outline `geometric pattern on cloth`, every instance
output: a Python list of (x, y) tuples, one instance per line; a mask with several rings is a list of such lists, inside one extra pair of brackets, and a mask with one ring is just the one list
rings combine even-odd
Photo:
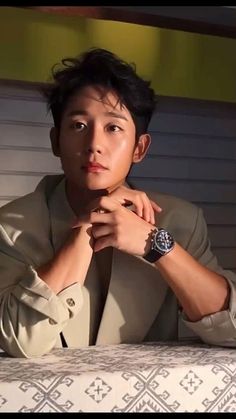
[(9, 357), (4, 353), (0, 352), (0, 412), (173, 412), (236, 412), (236, 352), (234, 348), (223, 348), (203, 344), (174, 342), (162, 343), (158, 342), (152, 343), (148, 342), (140, 344), (125, 344), (101, 346), (93, 346), (73, 349), (69, 348), (62, 348), (54, 349), (49, 353), (40, 357), (31, 359)]

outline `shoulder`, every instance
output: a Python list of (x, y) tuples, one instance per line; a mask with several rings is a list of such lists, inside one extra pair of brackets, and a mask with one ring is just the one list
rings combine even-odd
[(57, 175), (52, 175), (50, 176), (46, 176), (39, 182), (34, 191), (28, 194), (16, 199), (12, 201), (0, 208), (0, 223), (2, 227), (7, 233), (11, 235), (16, 230), (21, 230), (30, 229), (33, 225), (36, 229), (37, 224), (43, 220), (47, 224), (48, 212), (47, 199), (50, 194), (62, 177)]
[(186, 248), (193, 237), (202, 240), (202, 238), (207, 236), (207, 226), (201, 208), (192, 203), (180, 198), (171, 195), (163, 194), (156, 192), (149, 191), (145, 193), (162, 208), (162, 212), (156, 215), (156, 224), (160, 227), (165, 228), (172, 233), (178, 242), (185, 248)]
[[(202, 209), (193, 203), (182, 198), (173, 195), (167, 194), (152, 190), (148, 189), (142, 189), (142, 192), (145, 192), (147, 196), (159, 206), (162, 208), (162, 212), (157, 214), (156, 215), (156, 221), (158, 225), (168, 229), (176, 231), (181, 225), (181, 229), (184, 229), (188, 231), (192, 231), (197, 225), (204, 225), (205, 221)], [(134, 188), (130, 184), (129, 187)]]
[(200, 208), (194, 204), (188, 201), (178, 197), (171, 195), (161, 193), (154, 191), (145, 191), (148, 196), (162, 208), (164, 214), (165, 213), (178, 213), (184, 215), (185, 217), (187, 213), (191, 215), (196, 214), (199, 212)]

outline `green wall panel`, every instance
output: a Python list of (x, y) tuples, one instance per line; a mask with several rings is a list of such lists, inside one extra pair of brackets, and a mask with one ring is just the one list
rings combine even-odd
[(140, 75), (152, 80), (152, 84), (157, 93), (163, 95), (236, 102), (236, 40), (227, 38), (203, 35), (120, 22), (91, 19), (80, 17), (68, 17), (9, 7), (0, 7), (0, 78), (7, 79), (42, 82), (48, 81), (52, 66), (63, 58), (77, 55), (89, 47), (96, 46), (109, 49), (116, 53), (126, 60), (137, 63), (137, 70)]

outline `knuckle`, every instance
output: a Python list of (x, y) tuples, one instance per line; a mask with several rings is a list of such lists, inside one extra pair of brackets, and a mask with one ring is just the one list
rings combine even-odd
[(142, 199), (141, 195), (138, 193), (136, 193), (135, 198), (136, 201), (140, 202)]
[(114, 211), (113, 214), (113, 218), (115, 223), (118, 224), (120, 223), (122, 218), (120, 213), (118, 211)]
[(105, 196), (101, 196), (103, 197), (99, 198), (99, 203), (101, 206), (105, 205), (106, 201), (107, 198)]

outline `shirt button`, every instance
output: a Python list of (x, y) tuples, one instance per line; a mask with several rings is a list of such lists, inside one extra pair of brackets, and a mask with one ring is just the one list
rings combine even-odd
[(73, 298), (68, 298), (66, 301), (69, 307), (70, 306), (71, 307), (75, 306), (75, 302)]
[(49, 322), (49, 324), (53, 325), (57, 323), (52, 319), (50, 317)]

